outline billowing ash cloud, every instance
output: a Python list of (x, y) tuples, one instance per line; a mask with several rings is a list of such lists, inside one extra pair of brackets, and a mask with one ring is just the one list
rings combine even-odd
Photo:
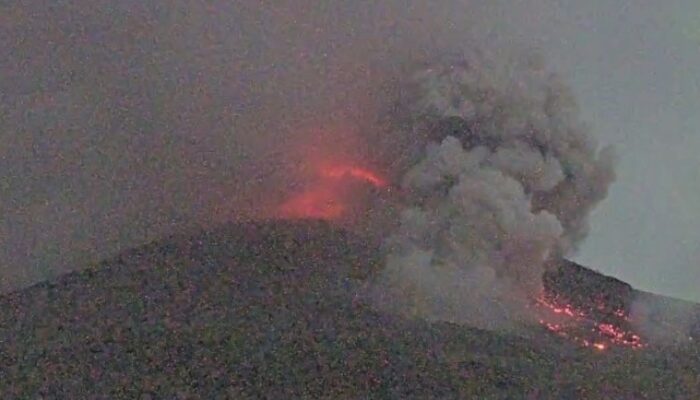
[(541, 291), (542, 277), (547, 259), (570, 254), (586, 234), (588, 213), (604, 197), (614, 177), (612, 150), (607, 148), (601, 151), (578, 116), (577, 107), (568, 88), (532, 58), (495, 59), (479, 51), (461, 58), (424, 66), (411, 77), (399, 103), (400, 109), (390, 142), (407, 143), (395, 163), (405, 196), (401, 206), (398, 226), (386, 241), (387, 265), (381, 276), (380, 305), (419, 317), (469, 323), (488, 328), (503, 327), (532, 317), (526, 311), (529, 301)]
[[(584, 235), (588, 210), (601, 199), (611, 178), (609, 156), (596, 157), (595, 148), (577, 119), (571, 96), (532, 61), (500, 63), (478, 54), (421, 69), (421, 73), (405, 82), (405, 65), (475, 43), (490, 49), (525, 46), (512, 16), (523, 15), (523, 25), (546, 8), (499, 2), (446, 1), (438, 7), (420, 0), (387, 0), (379, 2), (329, 0), (323, 8), (302, 0), (256, 2), (233, 0), (168, 2), (124, 0), (103, 8), (85, 0), (68, 0), (48, 9), (43, 2), (27, 0), (0, 7), (0, 234), (0, 292), (94, 263), (117, 252), (191, 227), (262, 216), (307, 183), (314, 162), (342, 159), (377, 171), (389, 182), (402, 184), (405, 189), (380, 200), (372, 217), (356, 219), (381, 238), (387, 225), (394, 234), (385, 243), (390, 254), (387, 276), (402, 263), (391, 260), (411, 258), (417, 268), (454, 266), (454, 273), (430, 276), (472, 285), (474, 294), (498, 286), (534, 291), (543, 258), (552, 251), (569, 252)], [(398, 228), (385, 222), (385, 208), (403, 215)], [(398, 98), (399, 104), (385, 112), (384, 105)], [(460, 281), (455, 278), (469, 272), (477, 277)], [(375, 136), (354, 141), (362, 134)]]

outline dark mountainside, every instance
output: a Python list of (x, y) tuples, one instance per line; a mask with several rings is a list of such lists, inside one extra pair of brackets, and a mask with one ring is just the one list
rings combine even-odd
[[(213, 230), (174, 237), (124, 253), (93, 268), (9, 294), (0, 299), (0, 397), (4, 399), (39, 398), (182, 398), (312, 398), (347, 399), (372, 398), (585, 399), (700, 399), (700, 350), (697, 345), (673, 346), (653, 345), (637, 350), (621, 347), (602, 352), (582, 348), (537, 326), (527, 337), (485, 331), (446, 323), (431, 323), (378, 314), (353, 295), (382, 264), (378, 253), (356, 236), (322, 222), (284, 222), (277, 221), (225, 225)], [(628, 309), (634, 296), (654, 296), (634, 291), (629, 285), (565, 261), (546, 275), (544, 286), (582, 307), (591, 307), (602, 296), (611, 308), (594, 307), (602, 319), (611, 317), (618, 308)]]

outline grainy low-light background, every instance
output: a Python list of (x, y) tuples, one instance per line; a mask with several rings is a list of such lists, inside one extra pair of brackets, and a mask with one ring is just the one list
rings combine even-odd
[(698, 301), (700, 280), (700, 114), (700, 7), (692, 0), (563, 2), (554, 0), (438, 1), (339, 2), (286, 1), (105, 1), (70, 0), (55, 2), (33, 0), (0, 2), (0, 290), (7, 290), (72, 269), (193, 223), (209, 223), (257, 205), (259, 195), (284, 185), (278, 171), (304, 123), (335, 112), (350, 116), (363, 106), (352, 103), (372, 68), (406, 56), (420, 57), (477, 44), (497, 48), (513, 46), (537, 49), (573, 86), (584, 116), (601, 142), (616, 144), (620, 159), (618, 177), (607, 200), (593, 213), (591, 234), (576, 258), (643, 289)]

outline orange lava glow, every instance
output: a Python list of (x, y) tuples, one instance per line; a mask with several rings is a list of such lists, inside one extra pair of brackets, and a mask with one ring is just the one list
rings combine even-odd
[(328, 178), (341, 179), (347, 177), (353, 178), (367, 182), (378, 188), (387, 186), (387, 183), (379, 176), (370, 170), (358, 167), (344, 166), (336, 166), (332, 167), (326, 167), (321, 169), (321, 175)]
[[(611, 323), (605, 323), (596, 321), (585, 312), (577, 309), (569, 304), (559, 304), (548, 299), (542, 294), (537, 300), (537, 304), (549, 313), (554, 318), (564, 319), (559, 324), (541, 318), (538, 322), (549, 331), (558, 336), (566, 338), (584, 347), (588, 347), (600, 351), (604, 351), (615, 345), (628, 347), (634, 349), (640, 349), (647, 346), (639, 336)], [(615, 310), (614, 315), (624, 321), (629, 321), (627, 314), (622, 310)]]
[(308, 190), (290, 199), (281, 206), (279, 211), (281, 215), (286, 218), (309, 218), (331, 220), (335, 219), (341, 216), (347, 207), (338, 199), (333, 191), (322, 187)]
[(355, 166), (340, 165), (328, 166), (324, 165), (318, 169), (316, 178), (312, 183), (311, 187), (289, 199), (280, 206), (278, 211), (281, 217), (295, 219), (314, 219), (335, 220), (343, 216), (346, 211), (350, 206), (346, 197), (347, 193), (345, 189), (349, 182), (363, 182), (378, 188), (383, 188), (387, 186), (387, 182), (376, 173), (368, 169)]

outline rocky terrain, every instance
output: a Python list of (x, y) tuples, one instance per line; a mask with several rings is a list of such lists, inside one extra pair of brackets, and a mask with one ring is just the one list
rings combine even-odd
[[(377, 313), (354, 295), (381, 265), (380, 255), (358, 237), (323, 222), (284, 222), (277, 221), (224, 225), (210, 230), (168, 238), (119, 255), (89, 269), (5, 295), (0, 300), (0, 399), (82, 399), (298, 398), (359, 399), (369, 398), (582, 399), (700, 399), (700, 347), (691, 341), (665, 343), (650, 341), (644, 349), (612, 346), (604, 352), (586, 348), (536, 325), (527, 336), (492, 332), (446, 323), (433, 323)], [(635, 291), (629, 285), (569, 262), (562, 262), (545, 276), (545, 288), (554, 295), (613, 323), (619, 310), (629, 311), (637, 297), (649, 304), (675, 301)], [(648, 314), (671, 324), (675, 323), (663, 314), (664, 307), (648, 308)]]

